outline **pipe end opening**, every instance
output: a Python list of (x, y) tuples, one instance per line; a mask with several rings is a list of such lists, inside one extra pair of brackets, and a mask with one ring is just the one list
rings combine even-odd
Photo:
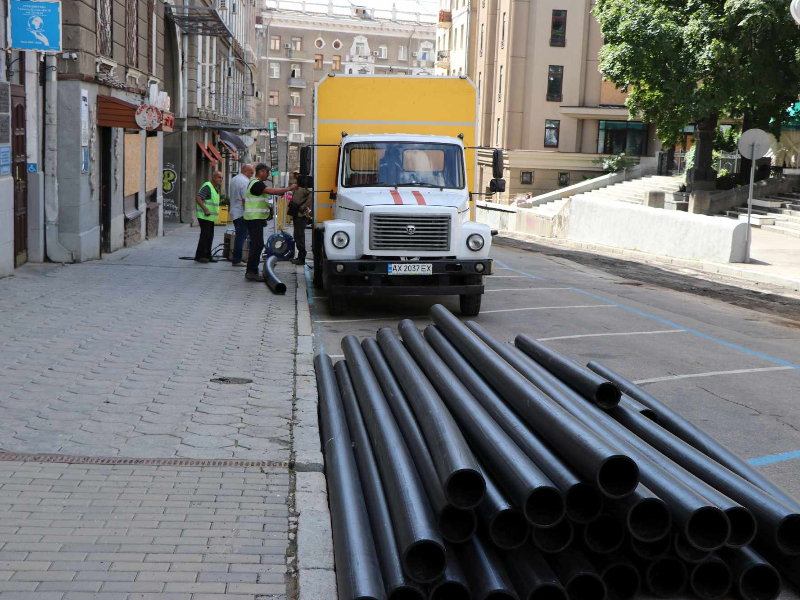
[[(725, 511), (731, 526), (731, 532), (726, 545), (730, 547), (743, 547), (749, 545), (753, 540), (757, 532), (757, 524), (754, 517), (750, 511), (743, 507), (734, 507)], [(800, 538), (795, 538), (796, 540), (800, 540)]]
[(621, 397), (621, 393), (615, 384), (608, 382), (603, 382), (597, 388), (595, 394), (595, 402), (599, 408), (608, 410), (615, 407), (619, 404)]
[(535, 546), (542, 552), (550, 554), (560, 552), (569, 547), (572, 542), (574, 535), (574, 529), (570, 521), (564, 519), (560, 523), (553, 527), (544, 529), (538, 528), (531, 528), (531, 534), (532, 540)]
[(604, 598), (606, 594), (606, 588), (604, 583), (598, 576), (593, 574), (584, 573), (576, 576), (569, 581), (566, 585), (566, 591), (570, 600), (596, 600)]
[(670, 549), (670, 539), (666, 536), (658, 540), (650, 542), (643, 542), (635, 538), (631, 537), (629, 541), (633, 552), (638, 556), (647, 560), (656, 560), (665, 555)]
[(674, 539), (674, 546), (676, 554), (683, 560), (690, 563), (698, 563), (708, 559), (711, 553), (707, 551), (697, 549), (688, 542), (682, 534), (675, 534)]
[(470, 469), (462, 469), (452, 474), (447, 481), (445, 485), (445, 494), (450, 503), (457, 507), (466, 509), (473, 508), (479, 504), (483, 498), (485, 491), (485, 481), (482, 474), (478, 471)]
[(441, 584), (432, 589), (429, 596), (430, 600), (470, 600), (471, 597), (469, 589), (464, 585), (457, 582), (449, 581)]
[(522, 514), (516, 510), (504, 510), (494, 518), (489, 526), (489, 532), (492, 542), (501, 549), (508, 550), (514, 549), (522, 546), (528, 538), (529, 531), (529, 527), (528, 523)]
[(424, 592), (419, 588), (405, 585), (394, 589), (388, 597), (388, 600), (426, 600)]
[(690, 585), (694, 593), (704, 600), (718, 600), (726, 596), (732, 585), (732, 574), (730, 568), (723, 561), (714, 560), (698, 564), (692, 571), (690, 577)]
[(781, 551), (791, 556), (795, 556), (800, 554), (800, 514), (791, 514), (783, 519), (779, 525), (776, 534), (777, 545)]
[(606, 586), (609, 600), (630, 600), (634, 598), (638, 592), (641, 584), (641, 578), (637, 569), (630, 564), (626, 563), (620, 563), (609, 566), (602, 575), (602, 579)]
[(404, 570), (409, 578), (418, 583), (428, 583), (433, 581), (444, 573), (446, 565), (446, 553), (444, 547), (439, 543), (429, 540), (423, 540), (412, 545), (407, 549), (403, 559)]
[(774, 600), (779, 596), (781, 589), (781, 579), (774, 567), (768, 564), (758, 564), (746, 570), (741, 576), (739, 586), (743, 597), (749, 600)]
[(668, 557), (659, 559), (652, 563), (648, 568), (645, 575), (646, 582), (651, 592), (657, 596), (662, 597), (669, 597), (677, 595), (685, 586), (688, 574), (685, 566), (679, 559)]
[(467, 541), (475, 532), (477, 528), (477, 518), (475, 514), (472, 510), (460, 509), (448, 504), (439, 515), (438, 524), (441, 535), (447, 541), (453, 543), (462, 543)]
[(568, 489), (564, 497), (567, 516), (573, 521), (580, 524), (588, 523), (596, 518), (601, 512), (603, 508), (603, 501), (601, 493), (595, 488), (587, 483), (579, 483)]
[(666, 504), (659, 498), (650, 497), (644, 499), (631, 508), (628, 514), (627, 525), (632, 536), (641, 541), (648, 542), (659, 540), (668, 534), (672, 525), (672, 520), (670, 511)]
[(600, 469), (597, 476), (597, 484), (601, 491), (607, 496), (613, 499), (619, 499), (631, 494), (638, 485), (639, 475), (639, 471), (637, 465), (630, 457), (622, 455), (616, 455), (605, 460)]
[(527, 499), (523, 508), (526, 519), (535, 526), (545, 528), (554, 526), (563, 520), (565, 513), (565, 508), (564, 499), (561, 493), (558, 489), (551, 487), (539, 487), (532, 492)]
[(531, 592), (526, 600), (569, 600), (563, 587), (555, 584), (544, 584)]
[(610, 515), (602, 515), (584, 527), (584, 541), (589, 549), (599, 554), (607, 554), (616, 550), (623, 544), (625, 537), (625, 531), (618, 519)]
[(730, 523), (725, 513), (716, 507), (706, 506), (695, 511), (691, 516), (686, 526), (685, 536), (692, 545), (701, 550), (710, 551), (716, 550), (723, 546), (730, 536), (731, 530)]

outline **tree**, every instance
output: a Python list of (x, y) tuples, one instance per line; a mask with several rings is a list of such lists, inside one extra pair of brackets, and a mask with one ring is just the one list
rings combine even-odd
[(629, 93), (627, 105), (631, 115), (657, 124), (657, 134), (666, 147), (678, 143), (685, 125), (696, 123), (696, 161), (689, 178), (695, 189), (714, 189), (716, 176), (712, 164), (712, 146), (719, 118), (723, 116), (743, 119), (745, 129), (759, 127), (778, 136), (784, 110), (796, 101), (800, 92), (800, 30), (791, 17), (787, 0), (598, 0), (594, 10), (606, 43), (600, 51), (600, 70), (606, 78)]

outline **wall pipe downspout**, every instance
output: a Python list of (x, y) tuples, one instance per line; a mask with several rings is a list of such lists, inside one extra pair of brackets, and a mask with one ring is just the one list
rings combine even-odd
[[(181, 31), (181, 102), (180, 111), (183, 118), (181, 133), (181, 205), (179, 210), (180, 222), (185, 223), (184, 216), (184, 211), (189, 212), (189, 208), (184, 206), (184, 199), (186, 199), (186, 204), (191, 206), (191, 202), (189, 202), (187, 189), (188, 183), (188, 163), (190, 159), (188, 132), (188, 34)], [(190, 216), (188, 222), (192, 224), (193, 220)], [(185, 9), (185, 13), (188, 14), (188, 9)]]
[(51, 262), (69, 263), (74, 262), (74, 254), (62, 246), (59, 241), (59, 202), (58, 179), (58, 138), (57, 117), (58, 101), (57, 78), (57, 62), (55, 54), (47, 54), (45, 59), (46, 69), (45, 108), (45, 176), (44, 180), (45, 188), (44, 200), (45, 212), (45, 233), (46, 255)]

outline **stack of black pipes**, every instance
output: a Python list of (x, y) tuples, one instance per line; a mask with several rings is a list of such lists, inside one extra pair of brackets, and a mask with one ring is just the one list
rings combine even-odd
[(323, 353), (315, 358), (322, 440), (331, 512), (339, 600), (624, 600), (644, 596), (721, 599), (733, 594), (745, 600), (773, 600), (780, 594), (782, 578), (800, 587), (800, 503), (741, 459), (648, 393), (601, 364), (579, 365), (523, 334), (513, 344), (501, 343), (474, 322), (463, 323), (440, 304), (431, 309), (432, 324), (421, 333), (411, 321), (401, 321), (396, 332), (381, 328), (374, 339), (343, 338), (344, 359), (335, 364)]

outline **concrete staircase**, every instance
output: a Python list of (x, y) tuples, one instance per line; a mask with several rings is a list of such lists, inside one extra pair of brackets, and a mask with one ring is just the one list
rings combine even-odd
[[(752, 207), (751, 226), (794, 237), (800, 238), (800, 193), (795, 192), (762, 196), (763, 197), (753, 199)], [(726, 212), (727, 217), (747, 221), (747, 204)]]
[(683, 183), (683, 179), (678, 177), (658, 176), (649, 176), (642, 178), (623, 182), (587, 192), (576, 194), (568, 198), (559, 199), (530, 208), (531, 211), (546, 217), (555, 217), (571, 198), (589, 198), (638, 204), (643, 204), (646, 191), (677, 192)]

